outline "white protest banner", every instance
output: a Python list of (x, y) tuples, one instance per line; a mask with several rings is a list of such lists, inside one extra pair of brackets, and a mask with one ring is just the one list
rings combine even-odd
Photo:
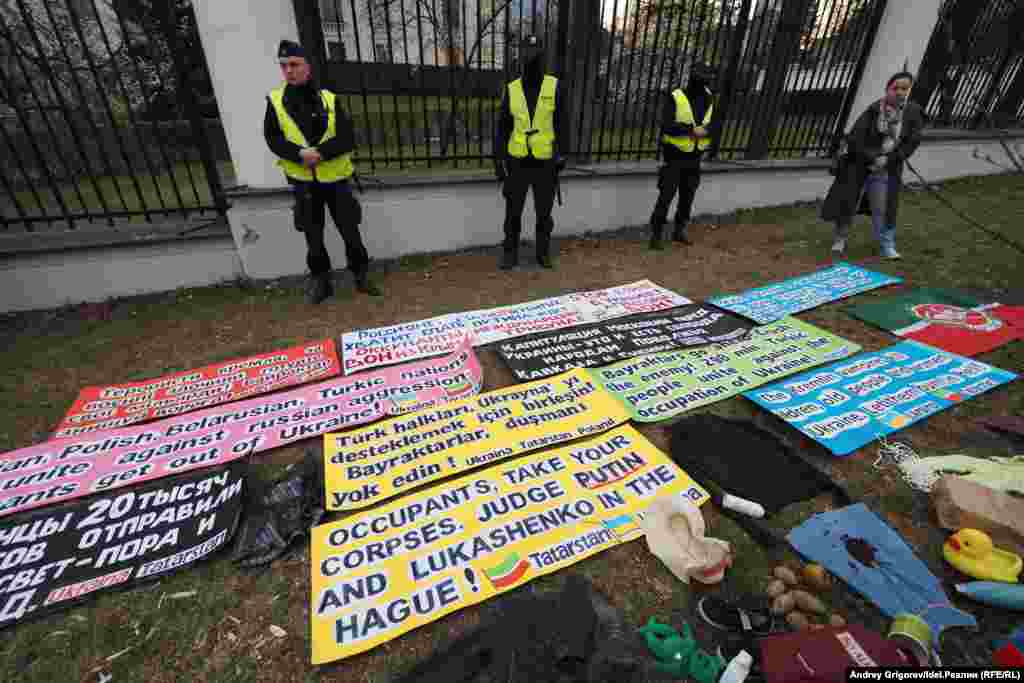
[(562, 328), (640, 313), (653, 312), (691, 303), (688, 299), (647, 280), (629, 284), (602, 290), (582, 292), (504, 307), (444, 315), (429, 319), (346, 333), (341, 336), (343, 371), (346, 375), (361, 370), (450, 352), (467, 335), (472, 336), (474, 347), (537, 332)]

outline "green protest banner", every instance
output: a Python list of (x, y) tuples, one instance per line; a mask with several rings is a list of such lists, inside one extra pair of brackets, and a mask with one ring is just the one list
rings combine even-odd
[(860, 346), (793, 317), (786, 317), (774, 323), (755, 328), (745, 340), (692, 349), (654, 354), (589, 371), (598, 383), (624, 403), (635, 421), (652, 422), (668, 419), (689, 410), (732, 397), (750, 389), (800, 371), (849, 356), (860, 351)]

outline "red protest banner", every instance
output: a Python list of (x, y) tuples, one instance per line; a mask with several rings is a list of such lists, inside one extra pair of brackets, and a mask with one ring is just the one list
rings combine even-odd
[(340, 374), (340, 365), (334, 340), (327, 339), (307, 344), (237, 360), (229, 361), (146, 381), (84, 388), (56, 429), (53, 438), (66, 438), (92, 432), (107, 430), (193, 411), (314, 381), (327, 379)]

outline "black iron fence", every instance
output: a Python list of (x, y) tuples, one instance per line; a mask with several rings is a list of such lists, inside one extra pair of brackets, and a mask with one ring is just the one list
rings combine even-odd
[(48, 225), (65, 225), (71, 229), (97, 222), (116, 227), (168, 217), (215, 216), (227, 210), (217, 166), (230, 164), (227, 146), (220, 125), (189, 0), (10, 0), (0, 3), (0, 148), (5, 161), (0, 166), (0, 206), (4, 229), (19, 228), (29, 231)]
[[(339, 93), (357, 125), (359, 165), (371, 172), (478, 167), (491, 163), (496, 116), (505, 84), (519, 73), (517, 46), (526, 34), (540, 35), (548, 48), (551, 70), (560, 76), (572, 114), (571, 152), (582, 162), (656, 158), (659, 153), (659, 121), (662, 102), (698, 60), (718, 70), (714, 155), (721, 159), (814, 156), (829, 152), (850, 113), (848, 109), (887, 0), (318, 0), (293, 0), (303, 42), (311, 49), (315, 68), (324, 84)], [(189, 0), (0, 0), (0, 145), (7, 163), (0, 165), (0, 207), (4, 228), (127, 223), (222, 213), (227, 208), (220, 178), (231, 164)]]
[(928, 46), (912, 96), (925, 110), (933, 125), (967, 129), (1019, 126), (1024, 125), (1024, 38), (1024, 4), (1018, 0), (947, 0), (941, 8), (936, 27)]
[(545, 40), (551, 69), (559, 75), (572, 100), (572, 148), (578, 158), (589, 161), (655, 158), (659, 153), (658, 130), (662, 99), (682, 80), (695, 60), (708, 62), (719, 71), (715, 154), (722, 159), (811, 156), (828, 153), (842, 127), (886, 0), (322, 0), (312, 3), (294, 0), (303, 41), (313, 48), (315, 66), (325, 85), (343, 95), (360, 137), (359, 160), (371, 169), (477, 166), (489, 163), (497, 111), (505, 83), (518, 74), (517, 46), (523, 35), (538, 34)]

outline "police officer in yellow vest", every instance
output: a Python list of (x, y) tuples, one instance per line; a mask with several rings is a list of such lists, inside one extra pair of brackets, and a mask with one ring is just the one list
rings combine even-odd
[(369, 257), (358, 228), (362, 219), (362, 208), (352, 191), (349, 180), (354, 172), (352, 153), (355, 147), (353, 121), (340, 107), (340, 101), (333, 92), (318, 88), (312, 76), (311, 67), (301, 46), (286, 39), (279, 44), (278, 57), (285, 84), (269, 93), (264, 123), (264, 135), (269, 148), (279, 158), (277, 163), (293, 187), (295, 229), (304, 233), (307, 244), (307, 263), (310, 273), (306, 294), (309, 303), (319, 303), (333, 294), (331, 261), (324, 242), (325, 207), (330, 210), (331, 216), (345, 243), (348, 270), (354, 274), (357, 291), (374, 296), (382, 294), (368, 279)]
[(691, 217), (692, 204), (701, 179), (701, 158), (711, 142), (710, 129), (713, 113), (712, 90), (716, 74), (712, 68), (704, 64), (697, 64), (692, 67), (686, 90), (676, 88), (665, 101), (662, 116), (661, 134), (663, 165), (659, 171), (658, 185), (659, 193), (650, 221), (651, 229), (650, 248), (662, 249), (663, 231), (670, 205), (678, 192), (678, 201), (674, 221), (673, 241), (691, 244), (685, 229)]
[(520, 56), (523, 67), (523, 76), (509, 83), (504, 94), (496, 132), (494, 151), (496, 176), (503, 184), (503, 194), (506, 200), (503, 252), (499, 267), (509, 269), (517, 266), (523, 211), (527, 193), (532, 188), (536, 219), (536, 262), (544, 268), (551, 268), (550, 252), (551, 236), (554, 225), (551, 216), (556, 192), (557, 174), (565, 168), (564, 154), (570, 149), (568, 138), (569, 127), (566, 118), (565, 94), (556, 77), (546, 73), (544, 47), (535, 35), (523, 40)]

